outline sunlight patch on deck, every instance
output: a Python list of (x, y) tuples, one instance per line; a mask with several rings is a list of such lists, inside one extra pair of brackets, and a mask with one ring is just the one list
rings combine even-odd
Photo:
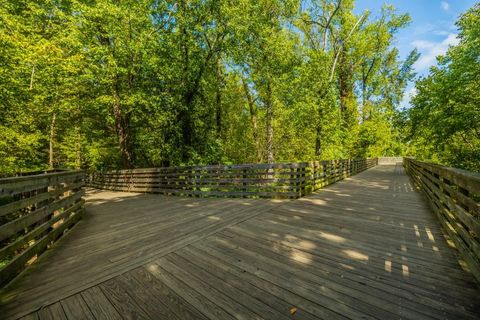
[(296, 262), (299, 262), (303, 264), (311, 264), (312, 260), (309, 256), (306, 255), (301, 253), (302, 252), (295, 251), (290, 254), (290, 258)]
[(390, 273), (391, 273), (392, 267), (392, 262), (389, 260), (385, 260), (385, 271), (389, 272)]
[(327, 240), (339, 243), (342, 243), (347, 241), (346, 239), (340, 236), (335, 235), (330, 233), (322, 232), (323, 231), (319, 232), (319, 236)]
[(430, 241), (435, 242), (434, 236), (433, 235), (431, 231), (428, 227), (425, 227), (426, 232), (428, 237)]
[(369, 259), (368, 255), (366, 255), (357, 251), (348, 249), (344, 250), (341, 251), (344, 253), (351, 258), (362, 261), (368, 261)]
[(329, 202), (319, 199), (307, 198), (303, 198), (300, 200), (305, 201), (306, 201), (312, 204), (319, 205), (325, 205)]
[(412, 225), (414, 226), (415, 234), (417, 237), (420, 237), (419, 229), (417, 225), (416, 224)]

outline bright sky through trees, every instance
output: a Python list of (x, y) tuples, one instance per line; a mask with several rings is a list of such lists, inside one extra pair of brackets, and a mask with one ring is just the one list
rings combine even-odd
[[(427, 75), (430, 67), (436, 64), (436, 56), (445, 53), (450, 45), (454, 45), (458, 43), (457, 35), (458, 31), (455, 23), (461, 14), (474, 5), (478, 1), (472, 0), (454, 0), (444, 1), (436, 0), (416, 1), (394, 0), (358, 0), (356, 6), (356, 11), (371, 10), (375, 15), (381, 8), (384, 3), (392, 4), (401, 12), (408, 12), (412, 18), (412, 23), (399, 31), (396, 42), (401, 57), (405, 57), (412, 49), (417, 48), (421, 54), (421, 56), (414, 66), (416, 71), (419, 76), (423, 76)], [(415, 88), (413, 80), (407, 87), (401, 106), (406, 108), (410, 107), (409, 102), (409, 96), (415, 93)]]

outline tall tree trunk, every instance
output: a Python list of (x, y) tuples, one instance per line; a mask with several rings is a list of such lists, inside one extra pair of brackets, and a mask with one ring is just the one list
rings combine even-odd
[(221, 138), (222, 128), (222, 93), (223, 81), (223, 77), (221, 73), (220, 59), (217, 59), (216, 70), (217, 81), (216, 96), (216, 107), (215, 111), (216, 121), (216, 132), (217, 138)]
[(353, 96), (353, 76), (354, 72), (352, 63), (351, 63), (346, 55), (345, 49), (341, 56), (339, 62), (338, 86), (339, 90), (340, 100), (340, 107), (341, 113), (344, 119), (348, 116), (347, 111), (347, 103)]
[(322, 120), (324, 116), (322, 103), (320, 102), (325, 100), (327, 96), (328, 92), (328, 88), (333, 84), (330, 80), (319, 90), (318, 95), (318, 118), (316, 123), (315, 132), (315, 155), (316, 159), (320, 159), (322, 154), (322, 141), (323, 127)]
[(253, 99), (247, 84), (245, 80), (242, 78), (243, 87), (245, 92), (245, 96), (246, 96), (249, 109), (250, 120), (255, 147), (256, 155), (256, 160), (257, 162), (261, 162), (262, 158), (262, 153), (260, 149), (260, 144), (258, 132), (257, 119), (257, 110), (256, 108), (254, 99)]
[[(188, 34), (185, 22), (179, 23), (180, 37), (181, 35), (180, 45), (182, 54), (183, 72), (183, 99), (181, 108), (178, 115), (178, 122), (181, 128), (182, 137), (181, 138), (181, 158), (183, 162), (187, 162), (190, 157), (189, 151), (192, 144), (192, 130), (193, 132), (191, 114), (193, 113), (192, 102), (193, 102), (196, 88), (192, 87), (190, 83), (189, 66), (189, 59)], [(185, 0), (179, 1), (179, 7), (180, 15), (184, 18), (187, 14), (187, 4)]]
[(273, 123), (273, 116), (274, 118), (273, 109), (273, 105), (271, 88), (270, 83), (267, 84), (266, 93), (265, 105), (266, 109), (266, 141), (267, 163), (273, 163), (274, 161), (273, 138), (274, 136)]
[[(346, 132), (351, 132), (352, 129), (358, 121), (357, 117), (358, 113), (355, 106), (354, 89), (354, 66), (351, 60), (348, 56), (346, 51), (341, 56), (338, 77), (338, 84), (341, 118), (342, 122), (341, 123), (342, 129)], [(346, 142), (349, 141), (349, 135), (344, 135), (343, 144), (347, 146)]]
[(56, 113), (53, 113), (50, 126), (49, 145), (49, 168), (52, 169), (54, 168), (54, 143), (55, 133), (56, 117)]
[(118, 92), (118, 88), (115, 88), (113, 93), (114, 97), (113, 109), (112, 110), (113, 115), (115, 124), (115, 128), (121, 154), (122, 164), (124, 168), (133, 168), (133, 151), (131, 147), (129, 131), (130, 129), (130, 119), (123, 111), (121, 105), (120, 97)]
[(221, 90), (222, 89), (218, 88), (216, 94), (216, 134), (217, 138), (220, 138), (221, 137), (222, 127), (222, 118), (221, 95)]

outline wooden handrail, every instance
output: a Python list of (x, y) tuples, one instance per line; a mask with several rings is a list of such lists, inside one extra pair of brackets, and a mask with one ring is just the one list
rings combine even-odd
[(120, 170), (94, 173), (90, 176), (88, 185), (96, 188), (120, 191), (142, 192), (189, 196), (248, 197), (281, 198), (297, 198), (324, 186), (360, 172), (377, 164), (377, 159), (349, 159), (325, 161), (288, 163), (223, 165), (197, 166), (155, 168)]
[(77, 170), (78, 171), (64, 171), (25, 176), (10, 177), (0, 179), (0, 285), (4, 285), (10, 281), (19, 273), (26, 268), (28, 264), (46, 250), (47, 246), (62, 236), (65, 230), (72, 227), (83, 215), (83, 200), (85, 181), (85, 172)]
[(424, 192), (439, 220), (445, 232), (452, 241), (474, 276), (480, 281), (480, 174), (467, 171), (419, 161), (408, 158), (404, 158), (404, 165), (407, 172), (411, 177), (418, 188)]

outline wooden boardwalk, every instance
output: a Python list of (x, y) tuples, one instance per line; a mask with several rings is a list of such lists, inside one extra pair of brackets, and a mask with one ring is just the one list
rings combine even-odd
[(449, 247), (434, 216), (420, 193), (414, 190), (400, 164), (376, 167), (297, 200), (211, 199), (188, 198), (114, 192), (89, 192), (86, 218), (3, 292), (0, 314), (2, 318), (47, 319), (336, 319), (476, 319), (480, 313), (480, 291), (472, 276), (461, 268), (456, 251)]

